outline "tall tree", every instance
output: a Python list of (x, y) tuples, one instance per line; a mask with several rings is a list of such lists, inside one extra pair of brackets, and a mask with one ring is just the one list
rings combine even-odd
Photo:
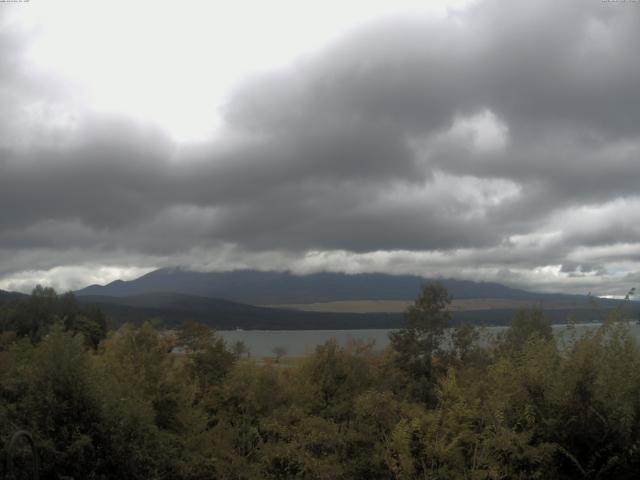
[(446, 289), (439, 283), (429, 283), (424, 285), (413, 305), (409, 306), (405, 313), (405, 324), (403, 328), (391, 334), (390, 338), (396, 367), (408, 377), (410, 394), (417, 400), (423, 401), (429, 404), (435, 400), (434, 391), (434, 385), (436, 378), (434, 367), (434, 357), (440, 352), (445, 330), (451, 321), (451, 315), (448, 308), (451, 302), (451, 298)]

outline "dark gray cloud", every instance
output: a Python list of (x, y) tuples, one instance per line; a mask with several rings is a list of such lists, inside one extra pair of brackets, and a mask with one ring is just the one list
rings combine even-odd
[[(25, 271), (84, 264), (126, 264), (144, 268), (180, 262), (194, 266), (283, 268), (406, 271), (490, 279), (542, 289), (580, 289), (600, 284), (602, 291), (614, 290), (633, 277), (640, 251), (638, 180), (640, 176), (640, 63), (636, 52), (640, 39), (640, 8), (630, 2), (620, 4), (592, 1), (481, 2), (444, 20), (399, 17), (380, 20), (342, 38), (324, 50), (277, 70), (245, 79), (232, 94), (224, 110), (225, 132), (215, 141), (179, 147), (159, 130), (130, 120), (69, 107), (69, 92), (53, 80), (32, 77), (22, 62), (15, 33), (2, 27), (0, 47), (0, 99), (7, 113), (0, 121), (0, 204), (4, 205), (0, 226), (0, 279)], [(69, 121), (26, 121), (23, 108), (27, 105), (40, 105), (42, 111)], [(46, 257), (58, 251), (59, 261)], [(23, 135), (14, 135), (19, 123)]]

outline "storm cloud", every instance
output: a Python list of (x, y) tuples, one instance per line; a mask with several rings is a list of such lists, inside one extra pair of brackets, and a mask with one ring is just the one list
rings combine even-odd
[(623, 294), (637, 281), (640, 262), (640, 59), (640, 6), (631, 2), (592, 1), (483, 1), (439, 19), (408, 16), (378, 19), (346, 34), (324, 48), (280, 68), (243, 79), (232, 91), (221, 113), (223, 124), (215, 139), (181, 145), (157, 127), (124, 116), (86, 110), (63, 80), (41, 75), (28, 65), (21, 46), (28, 42), (8, 24), (0, 22), (0, 100), (3, 110), (0, 126), (0, 287), (25, 289), (36, 280), (74, 288), (109, 276), (132, 274), (170, 264), (199, 269), (256, 268), (263, 269), (377, 271), (491, 280), (538, 290)]

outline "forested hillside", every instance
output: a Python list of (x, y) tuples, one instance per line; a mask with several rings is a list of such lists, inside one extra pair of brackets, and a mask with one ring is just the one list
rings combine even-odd
[[(105, 336), (99, 314), (77, 308), (70, 298), (41, 289), (10, 312), (3, 309), (0, 324), (0, 441), (3, 445), (17, 428), (31, 430), (40, 452), (42, 478), (213, 479), (417, 479), (636, 479), (640, 461), (640, 350), (625, 324), (613, 321), (624, 315), (618, 309), (597, 331), (559, 344), (551, 334), (549, 323), (539, 309), (519, 313), (506, 333), (486, 348), (479, 346), (477, 329), (466, 324), (449, 331), (449, 296), (441, 286), (428, 284), (405, 314), (405, 327), (393, 335), (390, 349), (376, 354), (369, 345), (356, 342), (343, 349), (332, 341), (318, 347), (312, 355), (280, 364), (278, 359), (246, 359), (240, 345), (228, 346), (209, 329), (193, 322), (185, 324), (176, 336), (165, 336), (148, 323), (136, 328), (126, 325)], [(36, 311), (42, 322), (25, 329), (19, 321)], [(181, 345), (186, 354), (172, 353), (174, 345)]]
[[(166, 268), (157, 270), (130, 281), (118, 280), (104, 286), (93, 285), (77, 291), (77, 295), (128, 296), (160, 292), (170, 292), (225, 299), (254, 305), (321, 302), (345, 300), (407, 300), (416, 297), (422, 284), (430, 280), (416, 275), (393, 275), (378, 273), (349, 274), (329, 272), (323, 272), (305, 275), (296, 275), (289, 272), (242, 270), (219, 272), (198, 272), (177, 268)], [(573, 295), (536, 293), (507, 287), (498, 283), (469, 281), (452, 279), (439, 280), (456, 299), (469, 298), (489, 298), (518, 299), (538, 302), (543, 301), (552, 302), (557, 301), (580, 304), (588, 304), (586, 295)]]
[(158, 325), (162, 325), (168, 328), (175, 328), (186, 320), (195, 320), (218, 330), (241, 329), (276, 330), (350, 329), (377, 328), (398, 328), (403, 321), (399, 313), (348, 313), (310, 312), (288, 309), (281, 309), (261, 307), (224, 300), (177, 293), (150, 293), (124, 297), (94, 296), (84, 295), (77, 298), (81, 304), (94, 306), (105, 312), (115, 325), (126, 323), (141, 324), (145, 321), (152, 320)]
[[(196, 320), (218, 329), (331, 329), (398, 328), (402, 322), (400, 311), (367, 309), (367, 304), (386, 301), (409, 303), (427, 280), (419, 276), (379, 274), (351, 274), (324, 272), (305, 275), (295, 275), (289, 272), (265, 272), (249, 270), (218, 272), (197, 272), (176, 268), (166, 268), (151, 272), (131, 281), (118, 280), (103, 286), (93, 285), (76, 292), (80, 303), (99, 306), (117, 324), (127, 322), (138, 323), (152, 319), (173, 327), (186, 319)], [(439, 281), (459, 304), (451, 306), (454, 323), (469, 322), (478, 325), (508, 325), (513, 315), (523, 306), (540, 305), (553, 323), (565, 323), (569, 317), (578, 317), (584, 322), (602, 321), (607, 312), (620, 304), (619, 300), (599, 299), (600, 310), (593, 309), (589, 295), (571, 295), (556, 293), (536, 293), (507, 287), (496, 283), (446, 279)], [(639, 302), (629, 302), (629, 316), (637, 319), (640, 312)], [(337, 308), (339, 304), (348, 305), (344, 311)]]

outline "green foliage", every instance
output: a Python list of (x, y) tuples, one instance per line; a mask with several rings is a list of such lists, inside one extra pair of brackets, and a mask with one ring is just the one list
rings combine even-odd
[(338, 421), (350, 419), (353, 414), (353, 405), (357, 394), (373, 386), (373, 381), (368, 361), (365, 352), (352, 353), (338, 345), (336, 341), (332, 339), (317, 347), (314, 355), (307, 358), (301, 366), (297, 382), (305, 388), (302, 394), (302, 398), (307, 408), (308, 412)]
[(39, 447), (43, 470), (80, 478), (82, 471), (92, 470), (98, 461), (97, 449), (100, 435), (95, 426), (100, 423), (101, 416), (98, 388), (92, 371), (90, 354), (85, 351), (82, 339), (64, 331), (61, 324), (54, 324), (49, 333), (36, 348), (24, 340), (15, 344), (6, 354), (10, 361), (4, 361), (0, 376), (0, 422), (4, 444), (15, 427), (26, 428), (32, 432)]
[(451, 320), (451, 315), (448, 308), (452, 300), (444, 287), (438, 283), (431, 283), (423, 286), (421, 293), (412, 305), (405, 311), (405, 327), (390, 335), (391, 344), (397, 369), (403, 377), (402, 384), (408, 386), (407, 393), (413, 399), (424, 402), (429, 405), (433, 405), (435, 401), (434, 387), (438, 377), (443, 371), (436, 362), (434, 357), (442, 352), (441, 347), (445, 332)]
[[(9, 334), (21, 338), (29, 338), (33, 344), (41, 341), (55, 322), (61, 322), (67, 331), (81, 334), (84, 338), (85, 343), (93, 348), (97, 348), (100, 341), (105, 338), (107, 331), (107, 319), (99, 309), (89, 306), (80, 306), (72, 292), (59, 295), (51, 288), (38, 285), (29, 297), (16, 299), (0, 305), (0, 333), (5, 337)], [(0, 339), (0, 349), (3, 343)]]
[(188, 321), (183, 324), (178, 336), (178, 340), (190, 353), (187, 368), (199, 386), (200, 391), (203, 395), (211, 388), (220, 383), (231, 369), (238, 358), (238, 354), (228, 350), (222, 338), (216, 335), (212, 329), (196, 322)]
[(516, 351), (520, 349), (529, 341), (531, 337), (537, 337), (544, 340), (550, 340), (553, 336), (552, 328), (550, 322), (544, 315), (542, 308), (538, 306), (527, 310), (521, 310), (516, 313), (511, 325), (499, 340), (500, 345), (503, 350), (512, 351)]
[(368, 479), (499, 480), (513, 479), (633, 479), (640, 470), (640, 347), (618, 313), (592, 331), (558, 343), (540, 310), (523, 311), (514, 318), (513, 325), (497, 340), (481, 347), (479, 331), (467, 324), (447, 330), (449, 297), (441, 287), (429, 285), (407, 313), (407, 327), (394, 336), (389, 350), (375, 353), (371, 344), (355, 341), (344, 348), (330, 340), (305, 358), (280, 364), (244, 359), (242, 347), (229, 349), (211, 329), (187, 322), (176, 337), (157, 331), (152, 324), (122, 327), (96, 345), (73, 298), (40, 288), (29, 298), (2, 310), (3, 329), (0, 339), (0, 444), (4, 444), (15, 429), (25, 428), (33, 432), (42, 457), (42, 478), (107, 479)]

